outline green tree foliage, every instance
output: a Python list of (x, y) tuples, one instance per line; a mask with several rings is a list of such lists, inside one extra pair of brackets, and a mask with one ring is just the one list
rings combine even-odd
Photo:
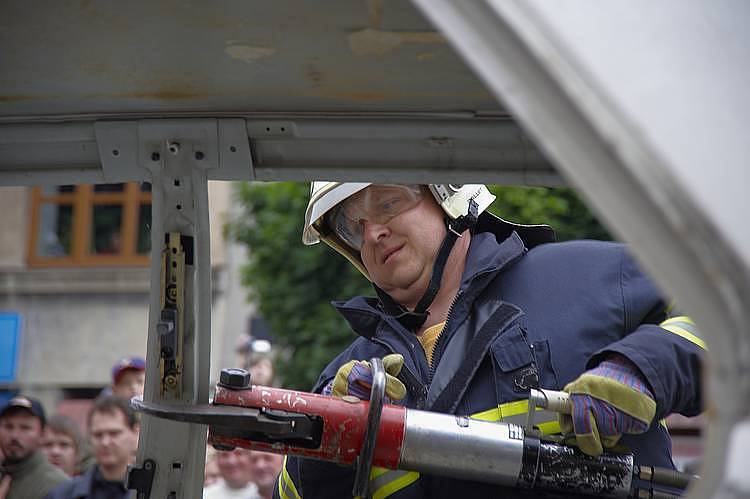
[[(322, 368), (356, 337), (346, 323), (330, 305), (330, 301), (349, 298), (359, 294), (374, 294), (368, 281), (345, 259), (324, 244), (307, 247), (300, 242), (309, 189), (307, 184), (287, 183), (239, 184), (238, 195), (243, 214), (228, 225), (230, 236), (248, 246), (249, 260), (243, 270), (242, 279), (249, 292), (249, 299), (257, 304), (259, 312), (269, 324), (281, 348), (291, 353), (279, 359), (277, 371), (286, 387), (305, 390), (311, 387)], [(587, 238), (609, 239), (608, 235), (573, 192), (568, 189), (509, 187), (490, 187), (498, 199), (491, 210), (505, 219), (525, 223), (549, 223), (558, 231), (558, 239)]]
[(587, 239), (610, 240), (611, 237), (573, 190), (568, 188), (525, 187), (517, 186), (489, 186), (490, 190), (497, 198), (490, 208), (491, 212), (507, 220), (527, 224), (547, 224), (554, 228), (559, 241), (578, 239)]

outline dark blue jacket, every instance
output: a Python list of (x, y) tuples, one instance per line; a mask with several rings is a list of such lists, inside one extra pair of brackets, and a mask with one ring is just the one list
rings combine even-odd
[[(620, 441), (633, 452), (638, 463), (672, 468), (670, 435), (658, 420), (673, 412), (691, 416), (701, 411), (700, 380), (701, 339), (677, 335), (661, 327), (667, 308), (658, 289), (639, 269), (621, 244), (593, 241), (543, 244), (527, 251), (517, 233), (499, 242), (492, 233), (484, 232), (473, 236), (460, 289), (434, 352), (435, 369), (432, 374), (419, 341), (394, 318), (384, 314), (376, 299), (359, 297), (335, 305), (360, 337), (328, 365), (313, 390), (319, 392), (341, 365), (352, 359), (366, 359), (394, 352), (403, 354), (406, 363), (400, 377), (407, 387), (405, 406), (497, 420), (510, 403), (527, 398), (530, 385), (559, 390), (610, 353), (619, 352), (637, 365), (651, 385), (657, 404), (656, 420), (646, 434), (624, 437)], [(353, 470), (334, 465), (289, 457), (282, 471), (276, 493), (280, 497), (326, 498), (351, 497)], [(395, 487), (381, 489), (382, 479), (375, 488), (375, 497), (522, 497), (521, 491), (441, 477), (400, 473), (400, 484), (410, 483), (388, 496), (384, 492)], [(504, 305), (516, 311), (502, 330), (486, 332), (481, 328), (494, 311)]]
[(98, 470), (98, 466), (93, 465), (83, 474), (76, 477), (52, 490), (44, 499), (125, 499), (129, 497), (129, 492), (125, 489), (124, 484), (117, 482), (112, 482), (104, 480)]

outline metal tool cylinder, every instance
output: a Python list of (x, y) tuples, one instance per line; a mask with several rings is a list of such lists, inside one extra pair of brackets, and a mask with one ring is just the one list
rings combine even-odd
[(630, 498), (634, 467), (633, 454), (605, 454), (595, 457), (587, 455), (575, 448), (548, 442), (541, 441), (534, 437), (525, 437), (524, 442), (523, 468), (517, 484), (519, 487), (554, 491), (558, 493), (574, 494), (578, 496), (593, 496), (613, 498)]
[(408, 410), (406, 417), (406, 425), (399, 466), (402, 469), (511, 486), (516, 484), (522, 467), (524, 433), (521, 427), (511, 424), (481, 421), (464, 417), (413, 410)]

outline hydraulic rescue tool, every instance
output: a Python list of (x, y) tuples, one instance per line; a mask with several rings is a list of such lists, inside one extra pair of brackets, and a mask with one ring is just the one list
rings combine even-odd
[[(223, 369), (212, 404), (186, 408), (146, 403), (136, 398), (132, 403), (137, 410), (162, 418), (209, 425), (209, 441), (220, 450), (241, 447), (356, 466), (353, 496), (369, 497), (368, 484), (372, 466), (413, 471), (534, 490), (544, 497), (580, 495), (629, 498), (675, 498), (688, 484), (689, 477), (671, 470), (635, 465), (633, 454), (606, 454), (596, 457), (589, 456), (572, 447), (561, 444), (560, 438), (546, 437), (533, 429), (533, 416), (529, 418), (527, 429), (515, 424), (482, 421), (466, 417), (415, 410), (383, 403), (385, 376), (381, 359), (371, 359), (373, 370), (373, 382), (370, 402), (346, 395), (341, 398), (255, 385), (250, 385), (250, 374), (240, 369)], [(557, 411), (570, 412), (566, 393), (532, 389), (529, 401), (529, 415), (538, 407)]]

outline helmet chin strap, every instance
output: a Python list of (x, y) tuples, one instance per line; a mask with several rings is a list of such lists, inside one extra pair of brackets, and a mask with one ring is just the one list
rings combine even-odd
[(429, 309), (439, 290), (446, 263), (455, 243), (462, 233), (476, 224), (478, 219), (478, 206), (474, 199), (470, 199), (466, 215), (461, 216), (454, 220), (446, 221), (447, 232), (439, 250), (434, 264), (430, 280), (426, 289), (413, 311), (409, 311), (406, 307), (396, 302), (389, 295), (374, 284), (373, 285), (386, 313), (393, 316), (407, 328), (414, 331), (423, 325), (429, 315)]

